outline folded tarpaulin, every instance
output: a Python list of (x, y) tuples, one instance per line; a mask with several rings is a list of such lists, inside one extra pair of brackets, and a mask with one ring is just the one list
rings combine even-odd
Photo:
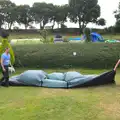
[[(9, 82), (11, 86), (35, 86), (40, 87), (57, 88), (75, 88), (82, 87), (93, 86), (97, 86), (109, 84), (115, 84), (115, 78), (116, 72), (113, 70), (103, 73), (99, 75), (83, 75), (80, 73), (75, 71), (63, 73), (54, 73), (48, 74), (41, 70), (28, 70), (17, 76), (14, 76), (9, 79)], [(3, 84), (1, 85), (4, 85), (4, 81)]]

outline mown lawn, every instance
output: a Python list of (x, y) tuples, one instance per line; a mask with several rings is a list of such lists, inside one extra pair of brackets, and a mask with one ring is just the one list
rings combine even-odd
[[(1, 87), (0, 94), (0, 119), (3, 120), (62, 120), (109, 120), (107, 119), (114, 120), (119, 120), (120, 118), (120, 80), (119, 82), (120, 77), (119, 72), (120, 74), (120, 70), (117, 71), (116, 79), (117, 85), (115, 86), (111, 85), (107, 86), (94, 87), (90, 88), (68, 89), (51, 89), (47, 88), (29, 87), (11, 87), (7, 88)], [(106, 71), (107, 70), (98, 70), (78, 69), (72, 69), (70, 70), (75, 70), (84, 74), (99, 74)], [(43, 70), (49, 73), (56, 71), (54, 72), (60, 72), (67, 71), (69, 70), (45, 70), (47, 69)], [(28, 69), (18, 69), (16, 74), (18, 74)]]
[[(40, 34), (38, 33), (34, 34), (36, 33), (31, 34), (33, 33), (29, 34), (26, 33), (22, 34), (18, 32), (19, 33), (10, 33), (10, 38), (9, 36), (10, 41), (12, 39), (29, 39), (36, 38), (40, 38)], [(105, 39), (116, 39), (120, 40), (120, 34), (112, 35), (114, 34), (106, 34), (101, 36)], [(66, 38), (70, 38), (73, 37), (71, 38), (80, 37), (80, 39), (82, 35), (75, 36), (73, 35), (74, 36), (67, 34), (66, 35), (62, 35)], [(51, 35), (50, 38), (55, 36)]]

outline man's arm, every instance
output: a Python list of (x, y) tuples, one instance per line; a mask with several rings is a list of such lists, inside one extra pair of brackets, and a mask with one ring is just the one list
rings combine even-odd
[(117, 68), (120, 63), (120, 59), (119, 59), (114, 68), (114, 70), (115, 72)]
[(4, 72), (5, 70), (3, 63), (3, 58), (1, 56), (1, 65)]

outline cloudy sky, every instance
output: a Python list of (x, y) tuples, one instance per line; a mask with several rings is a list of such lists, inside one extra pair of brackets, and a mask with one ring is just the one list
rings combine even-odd
[[(101, 5), (101, 17), (103, 17), (107, 22), (106, 26), (110, 26), (115, 24), (115, 19), (113, 13), (113, 11), (117, 9), (118, 7), (119, 0), (98, 0), (99, 2), (100, 7)], [(56, 4), (60, 5), (65, 4), (69, 3), (68, 2), (68, 0), (11, 0), (11, 1), (16, 3), (17, 5), (24, 4), (29, 4), (30, 6), (35, 2), (44, 2)], [(78, 24), (73, 24), (68, 22), (64, 24), (68, 25), (66, 26), (73, 27), (78, 27)], [(99, 27), (94, 25), (92, 25), (94, 24), (90, 24), (87, 26), (94, 27)]]

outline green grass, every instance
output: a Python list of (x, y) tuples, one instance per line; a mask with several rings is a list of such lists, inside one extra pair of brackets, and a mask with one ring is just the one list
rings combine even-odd
[(115, 39), (120, 40), (120, 34), (115, 34), (117, 35), (108, 34), (110, 35), (103, 35), (103, 38), (106, 39)]
[[(10, 33), (10, 35), (9, 39), (22, 39), (29, 38), (27, 39), (36, 38), (40, 38), (40, 34), (38, 33), (34, 34), (36, 33), (31, 34), (33, 33), (29, 34), (25, 33), (26, 34), (22, 34), (18, 32), (19, 33)], [(107, 35), (103, 35), (102, 34), (103, 38), (108, 39), (120, 39), (120, 34), (112, 35), (114, 34), (105, 34)], [(76, 36), (72, 35), (74, 36), (67, 34), (63, 36), (67, 37), (65, 38), (74, 37), (72, 38), (77, 37), (81, 37), (81, 34), (80, 36)], [(54, 35), (49, 36), (51, 37)]]
[(29, 40), (26, 40), (22, 39), (24, 40), (20, 40), (14, 41), (15, 40), (11, 41), (12, 46), (13, 45), (24, 45), (29, 44), (27, 45), (32, 44), (43, 44), (43, 42), (39, 40), (40, 41), (36, 40), (31, 40), (33, 39)]
[[(104, 35), (100, 35), (105, 39), (111, 39), (109, 40), (115, 39), (120, 40), (120, 34), (112, 35), (114, 34), (106, 34)], [(73, 38), (77, 37), (81, 38), (81, 34), (80, 36), (73, 36), (69, 35), (71, 36), (64, 36), (67, 38)]]
[(19, 32), (17, 33), (11, 33), (10, 35), (10, 39), (26, 39), (24, 38), (28, 39), (35, 38), (40, 38), (40, 34), (36, 33), (37, 34), (28, 34), (24, 33), (26, 34), (20, 34)]
[[(16, 39), (30, 39), (34, 38), (32, 39), (37, 38), (41, 38), (41, 37), (39, 33), (32, 33), (30, 34), (26, 33), (22, 34), (18, 32), (16, 33), (10, 33), (10, 35), (9, 40)], [(111, 39), (109, 40), (115, 39), (120, 40), (120, 34), (112, 35), (114, 34), (105, 34), (107, 35), (102, 35), (102, 37), (106, 40), (107, 39)], [(73, 35), (65, 34), (67, 35), (63, 35), (63, 37), (67, 39), (70, 38), (80, 37), (81, 39), (82, 35), (77, 36)], [(23, 42), (21, 43), (17, 43), (17, 45), (20, 44), (31, 44), (32, 43), (33, 45), (34, 43), (33, 43), (30, 41), (30, 42), (23, 43)], [(48, 38), (55, 37), (52, 35), (50, 35)], [(39, 44), (40, 43), (36, 43), (35, 44)], [(1, 42), (1, 37), (0, 40)]]
[[(36, 33), (37, 34), (23, 34), (15, 33), (17, 34), (12, 33), (11, 35), (10, 33), (10, 39), (17, 39), (30, 38), (30, 39), (33, 38), (40, 38), (40, 34)], [(111, 34), (105, 34), (107, 35), (102, 35), (104, 39), (120, 39), (120, 34), (113, 35)], [(74, 37), (72, 38), (77, 37), (81, 37), (81, 35), (79, 36), (65, 35), (63, 35), (67, 38)], [(54, 35), (49, 36), (51, 37)]]
[[(114, 120), (119, 120), (120, 118), (120, 95), (119, 93), (120, 89), (119, 84), (120, 86), (120, 76), (119, 74), (120, 70), (118, 70), (117, 73), (116, 78), (117, 86), (105, 86), (88, 88), (70, 89), (52, 89), (46, 88), (24, 87), (11, 87), (7, 88), (1, 87), (0, 94), (0, 119), (3, 120), (62, 120), (60, 119), (67, 120), (109, 120), (107, 119)], [(72, 69), (70, 70), (75, 70), (84, 74), (99, 74), (106, 71), (107, 70), (98, 70), (78, 69)], [(43, 70), (49, 73), (54, 72), (58, 72), (69, 71), (67, 70), (61, 70), (59, 69), (55, 70), (45, 69)], [(18, 69), (16, 74), (20, 74), (21, 73), (25, 70), (27, 70), (27, 68), (25, 69)]]

